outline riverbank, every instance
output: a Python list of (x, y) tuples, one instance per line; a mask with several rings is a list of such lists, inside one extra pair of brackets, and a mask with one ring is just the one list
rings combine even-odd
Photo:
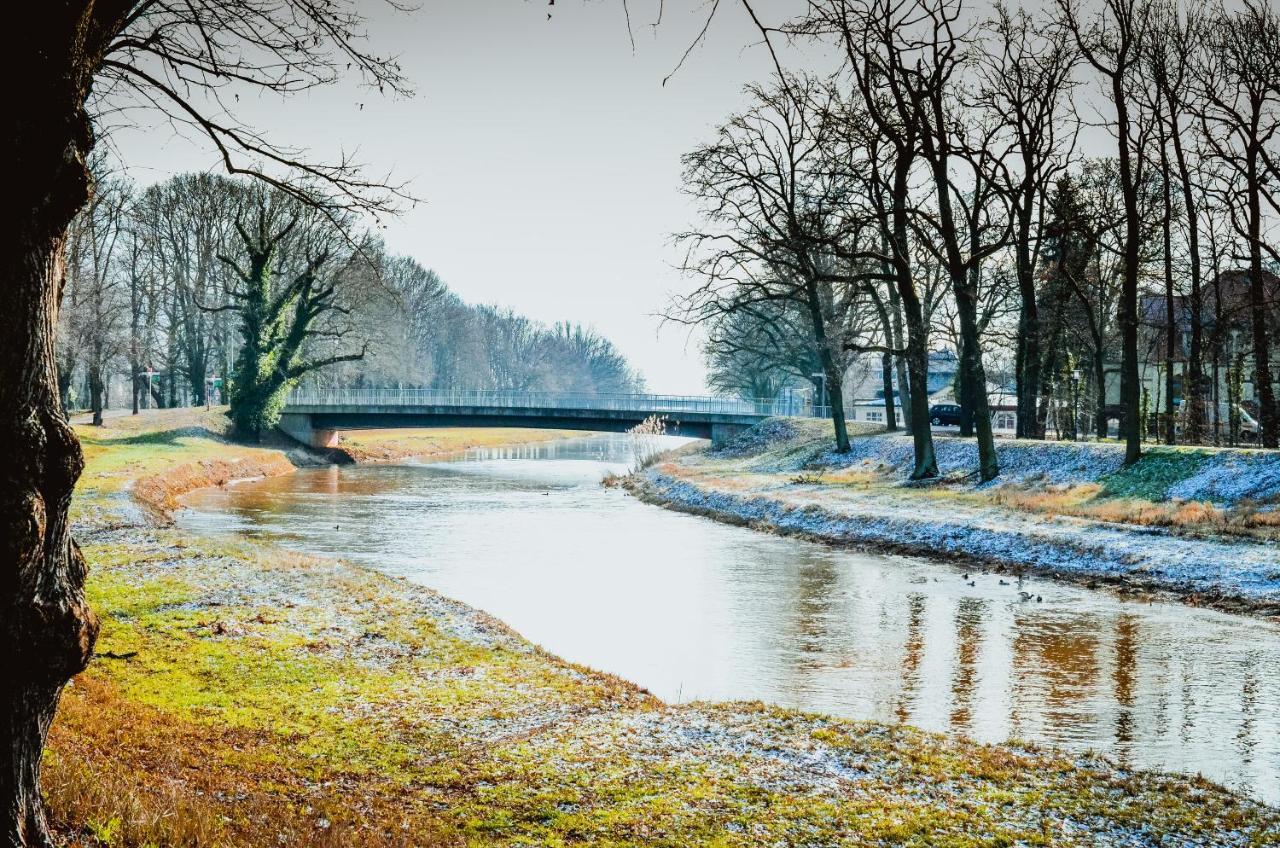
[(354, 462), (385, 462), (414, 457), (435, 456), (476, 448), (489, 448), (538, 443), (583, 436), (580, 431), (509, 428), (407, 428), (387, 430), (354, 430), (340, 432), (337, 450)]
[(1151, 448), (1138, 464), (1125, 469), (1121, 445), (1000, 442), (1001, 475), (993, 484), (980, 484), (973, 476), (977, 452), (972, 440), (935, 436), (942, 478), (925, 484), (909, 482), (912, 446), (908, 436), (863, 430), (853, 436), (850, 454), (831, 452), (828, 423), (779, 419), (765, 422), (723, 450), (686, 453), (631, 479), (629, 488), (644, 500), (700, 515), (825, 542), (964, 561), (975, 567), (1044, 574), (1091, 586), (1105, 584), (1119, 591), (1170, 594), (1188, 603), (1267, 616), (1280, 614), (1280, 454), (1264, 451)]
[(54, 729), (44, 782), (61, 832), (82, 845), (718, 845), (981, 845), (1280, 844), (1280, 813), (1196, 779), (1121, 771), (1097, 759), (1065, 757), (1020, 746), (982, 746), (899, 727), (844, 721), (747, 704), (667, 706), (625, 681), (551, 657), (482, 612), (370, 570), (252, 543), (191, 537), (135, 507), (155, 477), (191, 482), (281, 468), (282, 452), (227, 443), (215, 420), (176, 416), (129, 422), (129, 429), (80, 429), (89, 462), (75, 504), (77, 535), (91, 565), (89, 596), (104, 621), (97, 659), (68, 691)]

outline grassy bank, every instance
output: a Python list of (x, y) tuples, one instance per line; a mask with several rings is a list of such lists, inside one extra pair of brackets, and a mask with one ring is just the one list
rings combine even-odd
[(96, 660), (68, 689), (52, 735), (44, 781), (59, 830), (77, 845), (659, 845), (1121, 845), (1154, 843), (1220, 845), (1280, 844), (1280, 814), (1200, 780), (1120, 771), (1101, 762), (1011, 746), (981, 746), (901, 728), (844, 721), (747, 704), (667, 706), (625, 681), (551, 657), (480, 611), (362, 568), (240, 541), (193, 538), (157, 519), (180, 488), (257, 474), (286, 473), (291, 460), (282, 451), (227, 443), (215, 415), (177, 414), (114, 422), (106, 429), (80, 428), (89, 463), (76, 500), (77, 533), (91, 566), (89, 594), (104, 623)]
[(849, 454), (832, 452), (829, 423), (782, 419), (765, 422), (722, 451), (705, 451), (668, 461), (633, 481), (633, 491), (651, 501), (715, 518), (829, 542), (964, 560), (1015, 571), (1033, 571), (1089, 584), (1107, 583), (1122, 590), (1170, 593), (1191, 603), (1265, 615), (1280, 615), (1280, 453), (1263, 451), (1153, 448), (1136, 464), (1125, 468), (1120, 445), (1006, 441), (999, 444), (1001, 475), (994, 483), (982, 484), (973, 472), (977, 465), (975, 442), (952, 437), (935, 438), (942, 477), (922, 483), (910, 481), (912, 449), (909, 437), (868, 430), (855, 434)]

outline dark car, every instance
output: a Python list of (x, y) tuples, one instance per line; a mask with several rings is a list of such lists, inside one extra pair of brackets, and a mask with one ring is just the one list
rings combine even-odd
[(930, 419), (931, 424), (935, 426), (959, 426), (961, 422), (961, 409), (958, 405), (950, 404), (939, 404), (931, 407), (929, 411)]

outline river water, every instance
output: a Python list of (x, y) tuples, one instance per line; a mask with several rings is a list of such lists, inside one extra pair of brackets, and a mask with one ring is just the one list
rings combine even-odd
[(986, 741), (1019, 739), (1108, 754), (1123, 765), (1198, 773), (1274, 804), (1280, 803), (1280, 626), (1168, 603), (1130, 601), (1045, 580), (1005, 578), (912, 558), (842, 551), (663, 510), (598, 484), (605, 472), (626, 469), (632, 445), (626, 436), (594, 436), (527, 447), (474, 451), (446, 461), (320, 468), (193, 494), (178, 521), (197, 532), (247, 534), (313, 553), (341, 556), (417, 582), (491, 613), (557, 655), (631, 679), (667, 701), (753, 699), (861, 719), (902, 722)]

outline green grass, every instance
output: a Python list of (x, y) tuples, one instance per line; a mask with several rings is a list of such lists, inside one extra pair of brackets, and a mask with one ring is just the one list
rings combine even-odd
[(1167, 501), (1169, 489), (1174, 485), (1195, 475), (1212, 456), (1208, 451), (1192, 449), (1152, 448), (1147, 450), (1137, 462), (1105, 478), (1100, 495), (1105, 498), (1132, 498), (1155, 502)]

